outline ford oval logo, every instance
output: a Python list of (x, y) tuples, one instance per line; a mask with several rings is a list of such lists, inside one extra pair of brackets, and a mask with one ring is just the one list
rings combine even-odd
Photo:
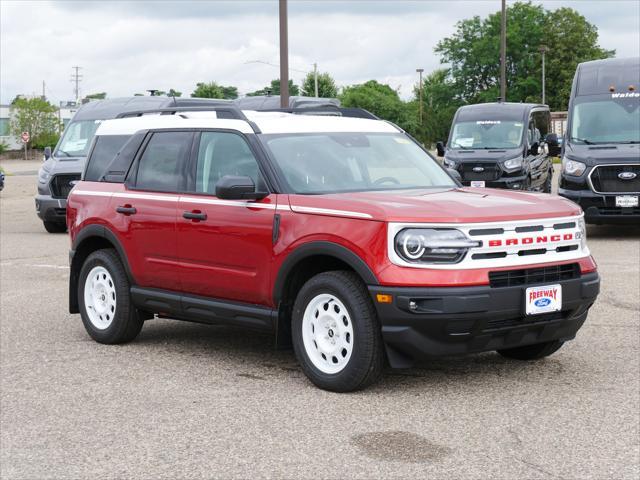
[(637, 174), (633, 172), (628, 171), (624, 171), (618, 174), (618, 178), (622, 180), (632, 180), (636, 178), (637, 176)]
[(552, 301), (548, 298), (539, 298), (541, 299), (537, 299), (534, 303), (536, 307), (544, 307), (548, 306), (551, 302)]
[(479, 173), (484, 171), (485, 169), (482, 167), (478, 166), (473, 168), (473, 171)]

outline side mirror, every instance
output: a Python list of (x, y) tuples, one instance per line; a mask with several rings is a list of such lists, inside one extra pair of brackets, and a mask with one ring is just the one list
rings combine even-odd
[(44, 148), (44, 159), (45, 161), (51, 158), (52, 154), (52, 150), (50, 146)]
[(445, 153), (445, 149), (444, 144), (442, 141), (438, 141), (436, 144), (437, 154), (438, 157), (444, 157)]
[(559, 156), (561, 149), (558, 138), (557, 134), (553, 133), (546, 134), (545, 140), (548, 148), (549, 155), (554, 156)]
[(447, 168), (447, 174), (448, 172), (450, 176), (457, 181), (457, 182), (462, 183), (462, 178), (460, 174), (457, 170), (451, 168)]
[(247, 176), (224, 176), (215, 184), (216, 196), (221, 199), (236, 200), (259, 200), (267, 196), (269, 192), (257, 192), (253, 180)]

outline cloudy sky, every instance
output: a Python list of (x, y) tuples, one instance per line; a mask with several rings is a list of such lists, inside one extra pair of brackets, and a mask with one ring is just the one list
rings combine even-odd
[[(87, 1), (22, 1), (1, 0), (0, 6), (0, 100), (4, 105), (18, 94), (41, 94), (44, 79), (49, 100), (73, 100), (72, 65), (82, 66), (81, 95), (104, 91), (111, 97), (126, 96), (152, 88), (167, 90), (172, 87), (188, 95), (197, 82), (214, 80), (222, 84), (236, 85), (242, 94), (261, 88), (278, 75), (278, 68), (253, 61), (278, 63), (278, 9), (276, 0), (246, 1)], [(320, 70), (331, 72), (339, 85), (349, 85), (373, 78), (399, 89), (403, 96), (409, 96), (416, 79), (415, 68), (422, 67), (428, 72), (438, 67), (439, 60), (432, 50), (438, 41), (454, 32), (456, 21), (476, 15), (484, 16), (500, 9), (500, 0), (396, 1), (289, 1), (290, 68), (307, 72), (316, 61)], [(551, 10), (565, 5), (576, 9), (599, 28), (601, 47), (617, 50), (618, 56), (640, 56), (640, 4), (637, 0), (607, 1), (534, 1)], [(291, 71), (292, 78), (298, 83), (305, 73)]]

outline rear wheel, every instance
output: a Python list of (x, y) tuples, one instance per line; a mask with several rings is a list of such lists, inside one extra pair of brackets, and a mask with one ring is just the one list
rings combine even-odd
[(65, 222), (43, 221), (43, 223), (45, 230), (49, 233), (65, 233), (67, 229)]
[(558, 340), (551, 341), (542, 343), (507, 349), (497, 350), (499, 354), (507, 358), (522, 360), (534, 360), (546, 357), (554, 353), (561, 348), (564, 343), (565, 342)]
[(292, 331), (294, 351), (303, 371), (314, 384), (323, 389), (339, 392), (346, 392), (364, 388), (378, 379), (382, 371), (384, 356), (380, 328), (374, 308), (366, 288), (358, 276), (351, 272), (343, 271), (333, 271), (319, 274), (312, 278), (302, 287), (295, 301), (292, 317)]
[(98, 342), (108, 344), (124, 343), (133, 340), (141, 330), (143, 322), (135, 307), (131, 303), (129, 281), (121, 261), (114, 249), (102, 249), (94, 252), (87, 257), (81, 269), (78, 287), (78, 298), (82, 320), (86, 330), (92, 338)]

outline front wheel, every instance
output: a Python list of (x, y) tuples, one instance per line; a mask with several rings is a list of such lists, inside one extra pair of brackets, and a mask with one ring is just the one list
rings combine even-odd
[(67, 229), (66, 224), (63, 222), (47, 221), (43, 221), (43, 223), (45, 230), (49, 233), (65, 233)]
[(561, 348), (564, 342), (559, 340), (551, 341), (537, 344), (507, 349), (497, 350), (499, 354), (507, 358), (522, 360), (537, 360), (548, 356), (554, 353)]
[(83, 323), (88, 334), (96, 341), (100, 343), (111, 344), (124, 343), (132, 340), (138, 335), (144, 322), (131, 302), (129, 280), (118, 255), (114, 249), (102, 249), (94, 252), (87, 257), (81, 269), (78, 287), (78, 296), (80, 311)]
[(352, 272), (342, 271), (332, 271), (318, 274), (305, 283), (297, 296), (292, 313), (292, 331), (294, 351), (305, 374), (317, 387), (336, 392), (347, 392), (364, 388), (377, 380), (381, 375), (384, 358), (380, 327), (373, 305), (366, 288), (358, 276)]

